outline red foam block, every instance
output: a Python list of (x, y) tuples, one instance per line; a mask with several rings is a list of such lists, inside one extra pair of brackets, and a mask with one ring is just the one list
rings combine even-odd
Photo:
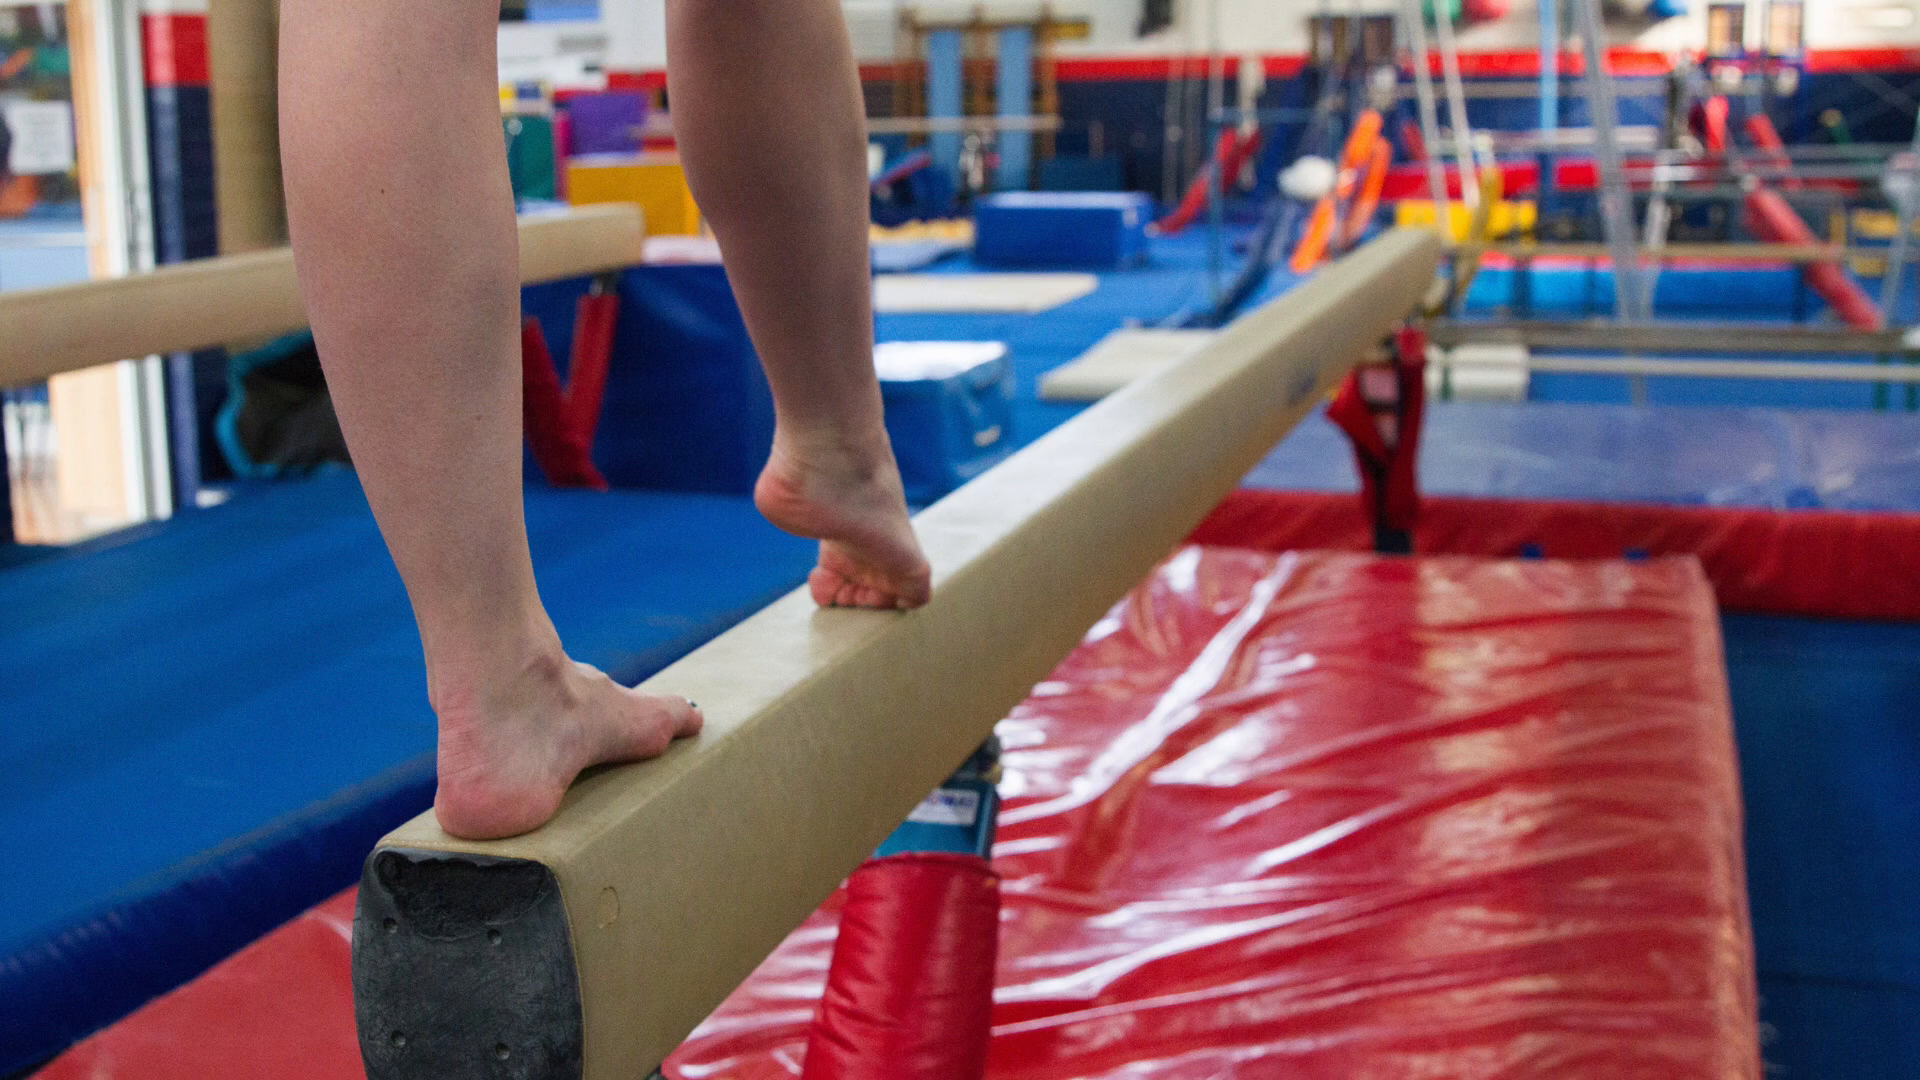
[(870, 860), (849, 878), (828, 983), (807, 1040), (803, 1077), (810, 1080), (978, 1080), (986, 1067), (998, 933), (999, 880), (985, 859), (972, 855), (921, 853)]

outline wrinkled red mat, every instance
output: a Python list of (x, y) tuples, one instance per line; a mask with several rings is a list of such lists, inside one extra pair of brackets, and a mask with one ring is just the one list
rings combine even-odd
[[(1398, 1078), (1757, 1077), (1754, 985), (1741, 863), (1741, 812), (1717, 622), (1708, 583), (1692, 559), (1588, 563), (1395, 560), (1331, 553), (1277, 556), (1223, 549), (1186, 549), (1119, 606), (999, 730), (1009, 750), (997, 867), (1006, 881), (990, 1075), (1004, 1079)], [(836, 902), (829, 902), (670, 1060), (670, 1076), (734, 1080), (794, 1076), (832, 944)]]
[[(1709, 584), (1692, 559), (1581, 563), (1521, 562), (1188, 548), (1158, 570), (1000, 728), (1008, 749), (998, 866), (1005, 894), (990, 1076), (1009, 1079), (1278, 1077), (1341, 1080), (1758, 1077), (1755, 1001), (1741, 862), (1741, 813), (1717, 623)], [(340, 1078), (356, 1074), (341, 898), (278, 931), (198, 981), (77, 1048), (44, 1075), (55, 1078)], [(839, 896), (795, 933), (668, 1063), (682, 1080), (794, 1077), (831, 950)]]

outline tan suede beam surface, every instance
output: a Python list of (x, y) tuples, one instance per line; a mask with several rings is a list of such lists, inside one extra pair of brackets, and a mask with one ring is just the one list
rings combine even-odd
[(1363, 355), (1416, 307), (1433, 279), (1441, 249), (1431, 229), (1391, 231), (1228, 328), (1189, 361), (1133, 383), (919, 515), (916, 523), (936, 570), (933, 600), (911, 614), (816, 609), (802, 589), (778, 601), (647, 681), (646, 690), (690, 696), (706, 710), (707, 732), (656, 761), (600, 771), (575, 784), (554, 822), (522, 838), (476, 844), (452, 839), (425, 814), (385, 838), (382, 848), (528, 860), (549, 867), (563, 897), (581, 994), (583, 1075), (598, 1080), (641, 1080), (816, 907), (1081, 639)]

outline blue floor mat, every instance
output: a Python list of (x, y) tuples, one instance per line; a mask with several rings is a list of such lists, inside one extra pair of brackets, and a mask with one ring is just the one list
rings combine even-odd
[[(404, 593), (353, 475), (335, 472), (14, 568), (0, 577), (0, 775), (0, 828), (9, 838), (8, 871), (0, 880), (0, 1076), (173, 985), (354, 879), (372, 839), (431, 800), (433, 730), (417, 638)], [(744, 499), (639, 493), (597, 494), (529, 491), (528, 524), (544, 597), (573, 654), (629, 682), (649, 674), (799, 583), (812, 563), (813, 544), (777, 532)]]
[(1748, 873), (1769, 1064), (1793, 1080), (1873, 1080), (1920, 1075), (1920, 849), (1920, 629), (1920, 625), (1729, 614), (1722, 619), (1747, 813)]

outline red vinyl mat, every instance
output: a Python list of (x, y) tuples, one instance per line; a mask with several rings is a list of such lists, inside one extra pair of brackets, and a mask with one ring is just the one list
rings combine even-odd
[[(999, 729), (1008, 749), (997, 868), (1004, 877), (1001, 953), (989, 1075), (1003, 1080), (1285, 1078), (1340, 1080), (1758, 1077), (1756, 1006), (1743, 882), (1740, 799), (1712, 589), (1695, 561), (1522, 562), (1187, 548), (1135, 591)], [(832, 944), (837, 898), (806, 923), (671, 1060), (668, 1074), (687, 1080), (749, 1080), (793, 1076)]]
[[(1004, 908), (989, 1075), (1003, 1080), (1285, 1078), (1356, 1080), (1758, 1078), (1753, 965), (1743, 886), (1740, 801), (1712, 588), (1692, 558), (1589, 562), (1393, 559), (1334, 552), (1276, 555), (1224, 548), (1187, 548), (1163, 565), (999, 728), (1007, 749), (1000, 845)], [(355, 1076), (341, 898), (282, 929), (193, 984), (84, 1044), (43, 1074), (51, 1080)], [(667, 1064), (675, 1080), (755, 1080), (795, 1076), (834, 940), (838, 895), (797, 931)]]

